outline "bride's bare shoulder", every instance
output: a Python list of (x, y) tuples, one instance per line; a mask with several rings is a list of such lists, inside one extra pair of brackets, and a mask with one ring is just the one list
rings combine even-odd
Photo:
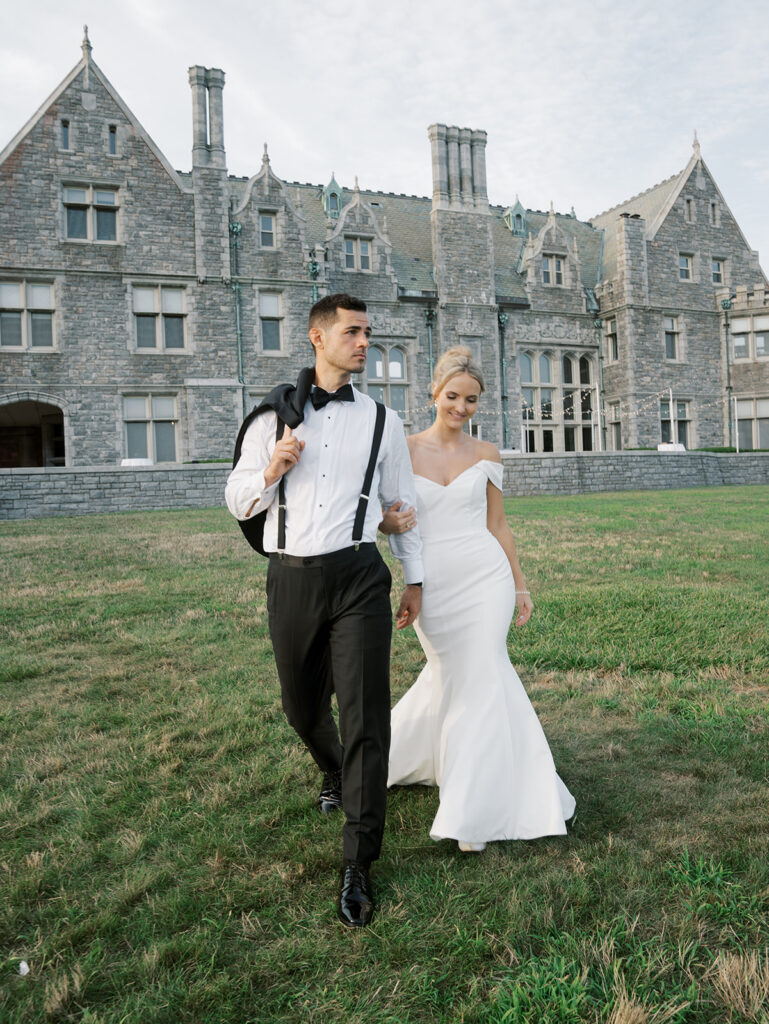
[(501, 463), (501, 456), (499, 451), (493, 443), (474, 439), (476, 448), (475, 451), (478, 461), (485, 460)]
[(425, 447), (425, 438), (426, 430), (415, 434), (407, 435), (406, 439), (409, 450), (412, 455), (421, 449)]

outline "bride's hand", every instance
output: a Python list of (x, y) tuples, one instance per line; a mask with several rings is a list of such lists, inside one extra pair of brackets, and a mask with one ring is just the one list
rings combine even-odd
[(534, 605), (529, 593), (525, 592), (516, 592), (516, 598), (517, 614), (515, 622), (515, 626), (523, 626), (528, 622), (534, 609)]
[(383, 517), (378, 529), (385, 534), (403, 533), (413, 529), (417, 521), (416, 512), (414, 508), (407, 506), (401, 501), (397, 501), (383, 512)]

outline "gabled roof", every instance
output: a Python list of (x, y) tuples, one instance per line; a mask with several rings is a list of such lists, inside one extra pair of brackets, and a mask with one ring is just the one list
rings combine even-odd
[(37, 124), (53, 104), (70, 88), (80, 75), (95, 76), (133, 127), (137, 135), (143, 139), (147, 146), (164, 168), (181, 192), (190, 192), (191, 188), (184, 184), (180, 175), (172, 166), (98, 66), (90, 57), (90, 46), (86, 32), (83, 46), (84, 56), (8, 144), (0, 153), (0, 165), (11, 155)]
[(698, 172), (707, 174), (723, 206), (730, 214), (747, 250), (752, 251), (748, 242), (727, 204), (710, 171), (701, 156), (700, 145), (695, 132), (692, 155), (685, 168), (680, 172), (632, 198), (592, 218), (590, 224), (605, 230), (604, 271), (601, 277), (610, 281), (616, 274), (616, 233), (614, 227), (617, 218), (625, 214), (641, 216), (645, 222), (645, 238), (649, 241), (653, 240), (692, 174)]

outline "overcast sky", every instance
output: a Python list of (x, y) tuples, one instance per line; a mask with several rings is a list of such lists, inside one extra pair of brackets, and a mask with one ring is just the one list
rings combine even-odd
[(172, 164), (183, 171), (191, 167), (191, 101), (186, 69), (192, 64), (223, 68), (225, 141), (229, 173), (249, 176), (258, 171), (266, 141), (275, 173), (286, 180), (326, 184), (333, 171), (341, 185), (352, 188), (356, 174), (362, 188), (428, 196), (432, 192), (428, 124), (439, 122), (487, 130), (488, 195), (493, 203), (510, 205), (517, 195), (528, 208), (570, 212), (585, 220), (679, 172), (688, 161), (696, 128), (705, 160), (764, 269), (769, 271), (769, 5), (759, 0), (547, 0), (385, 0), (129, 0), (36, 0), (27, 4), (0, 0), (0, 150), (4, 147), (80, 59), (83, 24), (88, 24), (94, 59)]

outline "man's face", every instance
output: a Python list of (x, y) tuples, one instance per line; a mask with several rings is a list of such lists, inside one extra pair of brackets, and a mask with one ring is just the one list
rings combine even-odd
[(356, 373), (362, 371), (365, 365), (371, 330), (367, 313), (353, 310), (337, 309), (337, 318), (333, 324), (325, 328), (312, 328), (309, 334), (316, 351), (316, 366), (324, 366), (348, 373)]

